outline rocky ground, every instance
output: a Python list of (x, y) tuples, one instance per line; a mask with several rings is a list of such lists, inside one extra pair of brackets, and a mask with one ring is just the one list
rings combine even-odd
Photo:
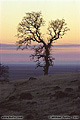
[[(71, 73), (59, 74), (43, 76), (34, 78), (35, 77), (31, 77), (25, 80), (17, 81), (4, 82), (0, 82), (0, 118), (1, 120), (2, 116), (23, 116), (23, 120), (47, 120), (52, 119), (48, 116), (54, 115), (58, 115), (63, 116), (67, 115), (71, 116), (75, 115), (80, 116), (80, 71), (75, 73)], [(80, 120), (80, 117), (76, 118), (79, 120)], [(17, 120), (16, 118), (15, 120)]]

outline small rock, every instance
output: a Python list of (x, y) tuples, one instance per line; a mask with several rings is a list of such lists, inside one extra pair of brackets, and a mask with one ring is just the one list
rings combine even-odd
[(80, 86), (78, 86), (78, 89), (80, 89)]
[(29, 119), (30, 120), (34, 118), (32, 114), (30, 114), (28, 115), (24, 118), (28, 120)]
[(8, 100), (11, 101), (16, 99), (16, 97), (15, 96), (11, 96), (11, 98), (10, 96)]
[(80, 97), (77, 97), (76, 100), (76, 104), (77, 102), (80, 106)]
[(34, 101), (30, 104), (38, 104), (36, 103), (38, 102)]
[(37, 102), (35, 101), (31, 102), (27, 102), (27, 104), (37, 104)]
[(30, 77), (29, 80), (36, 80), (38, 78)]
[(79, 81), (77, 80), (72, 80), (71, 83)]
[(21, 93), (20, 96), (19, 100), (20, 98), (20, 100), (24, 99), (25, 101), (25, 99), (29, 100), (33, 99), (33, 97), (31, 93)]
[(27, 102), (26, 104), (31, 104), (31, 102)]
[(1, 117), (4, 115), (0, 115), (0, 119), (1, 120), (2, 120)]
[(57, 90), (61, 88), (58, 86), (56, 86), (52, 89)]
[(78, 91), (80, 91), (80, 86), (78, 86)]
[(77, 113), (76, 112), (72, 112), (68, 115), (77, 115)]
[(65, 88), (65, 92), (72, 92), (73, 90), (73, 88)]
[(56, 91), (54, 95), (57, 99), (66, 97), (70, 96), (66, 93), (61, 91)]

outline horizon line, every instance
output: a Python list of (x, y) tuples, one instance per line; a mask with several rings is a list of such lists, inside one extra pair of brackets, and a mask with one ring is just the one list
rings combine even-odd
[[(61, 44), (55, 45), (55, 44), (51, 46), (53, 47), (69, 47), (80, 46), (80, 44)], [(17, 47), (19, 45), (13, 44), (0, 43), (0, 47)], [(30, 45), (33, 46), (35, 45)], [(36, 46), (38, 46), (37, 44)]]

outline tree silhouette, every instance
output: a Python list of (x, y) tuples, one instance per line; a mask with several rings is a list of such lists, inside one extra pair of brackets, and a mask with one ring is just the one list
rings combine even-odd
[[(48, 74), (49, 66), (53, 66), (53, 62), (54, 58), (51, 55), (51, 49), (53, 41), (58, 40), (56, 39), (62, 38), (62, 37), (66, 32), (66, 31), (70, 30), (65, 26), (68, 24), (66, 24), (64, 19), (60, 20), (59, 19), (55, 20), (51, 20), (49, 23), (49, 25), (47, 29), (48, 32), (46, 33), (48, 36), (46, 41), (44, 37), (44, 36), (41, 32), (41, 27), (45, 25), (45, 21), (43, 19), (41, 12), (33, 12), (29, 13), (26, 13), (26, 16), (22, 19), (21, 23), (19, 23), (17, 30), (17, 36), (19, 40), (17, 41), (17, 45), (18, 45), (17, 49), (22, 49), (22, 50), (32, 47), (30, 48), (34, 50), (34, 55), (33, 53), (30, 57), (35, 60), (35, 61), (37, 65), (37, 67), (43, 67), (44, 75), (47, 75)], [(32, 42), (34, 42), (38, 43), (38, 45), (30, 46)]]

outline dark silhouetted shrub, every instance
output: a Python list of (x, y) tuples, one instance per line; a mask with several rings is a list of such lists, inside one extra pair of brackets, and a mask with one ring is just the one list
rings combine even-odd
[(5, 66), (0, 63), (0, 81), (9, 81), (9, 67), (7, 66)]

